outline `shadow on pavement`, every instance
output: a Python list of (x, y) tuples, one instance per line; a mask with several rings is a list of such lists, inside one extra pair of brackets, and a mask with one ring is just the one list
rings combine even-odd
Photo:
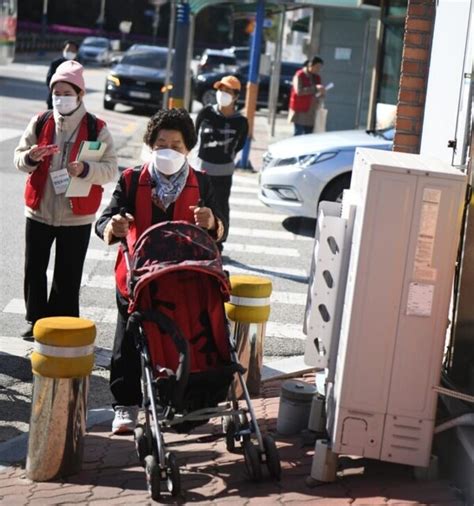
[(308, 237), (315, 237), (316, 219), (301, 217), (287, 217), (282, 223), (283, 227), (288, 231), (298, 235), (302, 235)]

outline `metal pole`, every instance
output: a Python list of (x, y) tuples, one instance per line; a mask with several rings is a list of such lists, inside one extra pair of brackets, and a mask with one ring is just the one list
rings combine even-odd
[(49, 0), (43, 0), (42, 20), (41, 29), (41, 38), (43, 45), (43, 49), (40, 49), (39, 53), (44, 55), (46, 43), (47, 23), (48, 1)]
[(168, 51), (166, 69), (165, 86), (165, 90), (163, 98), (163, 102), (162, 107), (168, 109), (169, 107), (168, 99), (169, 97), (169, 89), (171, 81), (171, 69), (173, 56), (174, 38), (175, 27), (176, 17), (176, 0), (170, 0), (170, 19), (168, 39)]
[(190, 16), (189, 33), (186, 60), (186, 75), (185, 80), (184, 101), (185, 107), (192, 113), (192, 107), (193, 97), (191, 83), (192, 85), (192, 77), (191, 64), (193, 53), (194, 46), (195, 26), (195, 15), (191, 13)]
[(279, 89), (280, 83), (281, 65), (283, 41), (284, 26), (286, 13), (285, 7), (283, 7), (280, 15), (278, 33), (278, 39), (276, 45), (274, 63), (270, 86), (269, 119), (272, 138), (275, 134), (275, 127), (277, 111)]
[(190, 7), (187, 2), (183, 2), (177, 5), (176, 22), (176, 32), (173, 71), (173, 77), (171, 93), (171, 102), (170, 107), (181, 108), (185, 106), (184, 96), (185, 94), (185, 84), (188, 71), (186, 67), (188, 46), (189, 30)]
[(106, 0), (101, 0), (100, 11), (98, 21), (99, 28), (99, 32), (102, 34), (104, 30), (105, 14), (105, 6)]
[(254, 120), (258, 90), (259, 65), (260, 61), (260, 53), (264, 19), (265, 9), (265, 4), (264, 0), (258, 0), (256, 11), (256, 21), (252, 39), (251, 54), (247, 87), (247, 91), (245, 107), (245, 112), (249, 125), (249, 131), (247, 139), (243, 149), (241, 158), (237, 165), (238, 167), (246, 169), (252, 169), (249, 159)]

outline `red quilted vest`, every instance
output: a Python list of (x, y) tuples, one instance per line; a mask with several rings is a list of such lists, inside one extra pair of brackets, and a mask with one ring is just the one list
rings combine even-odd
[[(298, 95), (295, 91), (294, 86), (291, 87), (289, 105), (290, 109), (296, 112), (306, 112), (310, 109), (312, 100), (314, 95)], [(304, 72), (304, 69), (301, 69), (296, 72), (296, 76), (302, 80), (304, 87), (308, 87), (314, 84), (320, 84), (321, 81), (319, 75), (313, 77), (313, 79)], [(316, 87), (315, 92), (316, 94)]]
[[(43, 159), (35, 170), (30, 173), (26, 183), (24, 195), (26, 205), (35, 210), (39, 208), (49, 173), (52, 156)], [(89, 195), (85, 197), (74, 197), (70, 198), (73, 214), (82, 215), (94, 214), (99, 208), (103, 192), (103, 188), (99, 185), (92, 185)], [(54, 143), (55, 127), (55, 122), (52, 113), (44, 124), (37, 140), (38, 146), (43, 146)], [(87, 118), (85, 114), (81, 121), (79, 129), (74, 143), (71, 150), (69, 161), (76, 159), (80, 146), (82, 141), (88, 140)], [(97, 133), (101, 130), (105, 124), (103, 121), (97, 118)]]

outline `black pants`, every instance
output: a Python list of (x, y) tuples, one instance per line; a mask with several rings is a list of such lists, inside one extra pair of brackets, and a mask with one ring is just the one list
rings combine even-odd
[(232, 181), (232, 175), (227, 176), (210, 176), (211, 182), (213, 187), (216, 203), (218, 207), (222, 213), (229, 226), (230, 224), (230, 215), (229, 200), (231, 191)]
[(139, 353), (135, 345), (134, 337), (126, 333), (126, 326), (128, 318), (127, 307), (128, 309), (128, 301), (117, 292), (116, 297), (118, 312), (116, 329), (111, 359), (110, 382), (110, 386), (111, 392), (114, 398), (114, 405), (120, 405), (129, 406), (142, 404), (141, 377), (141, 361)]
[[(40, 318), (51, 316), (79, 316), (79, 294), (84, 262), (91, 234), (91, 225), (53, 227), (27, 218), (25, 238), (25, 260), (24, 293), (26, 308), (26, 320), (33, 323)], [(56, 241), (54, 272), (50, 294), (47, 293), (47, 269), (50, 257), (51, 248), (54, 241)]]

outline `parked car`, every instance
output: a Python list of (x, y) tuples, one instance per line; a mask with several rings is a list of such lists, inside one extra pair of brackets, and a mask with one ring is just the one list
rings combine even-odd
[(219, 71), (230, 73), (231, 72), (235, 72), (237, 68), (237, 60), (235, 55), (225, 50), (221, 50), (205, 49), (199, 61), (197, 69), (197, 74), (203, 73)]
[(392, 149), (394, 129), (382, 131), (349, 130), (296, 136), (271, 144), (264, 156), (264, 162), (259, 177), (259, 199), (266, 205), (285, 214), (312, 218), (316, 218), (318, 205), (321, 200), (336, 201), (341, 199), (343, 190), (349, 188), (352, 168), (356, 147), (363, 147), (387, 150)]
[(246, 46), (233, 46), (229, 48), (227, 48), (224, 50), (235, 57), (237, 62), (237, 65), (241, 66), (246, 64), (249, 62), (250, 58), (250, 48)]
[(163, 47), (144, 45), (134, 45), (126, 51), (118, 64), (112, 68), (106, 79), (103, 105), (105, 109), (112, 110), (117, 103), (131, 106), (156, 110), (162, 106), (163, 94), (165, 82), (167, 57), (168, 49)]
[[(194, 80), (194, 98), (199, 101), (204, 105), (215, 104), (216, 100), (215, 95), (217, 91), (213, 88), (213, 84), (229, 73), (238, 77), (244, 87), (246, 86), (249, 70), (249, 65), (245, 65), (238, 68), (236, 72), (213, 72), (198, 74)], [(280, 84), (277, 107), (280, 110), (287, 110), (293, 75), (302, 65), (289, 62), (281, 62)], [(257, 107), (268, 107), (270, 80), (270, 76), (260, 76), (259, 83), (259, 88), (257, 100)], [(239, 106), (243, 106), (245, 98), (245, 93), (241, 93), (238, 103)]]
[(112, 58), (112, 47), (111, 42), (108, 38), (100, 37), (88, 37), (84, 39), (79, 48), (78, 55), (78, 61), (83, 64), (90, 63), (96, 63), (102, 65), (110, 65)]

